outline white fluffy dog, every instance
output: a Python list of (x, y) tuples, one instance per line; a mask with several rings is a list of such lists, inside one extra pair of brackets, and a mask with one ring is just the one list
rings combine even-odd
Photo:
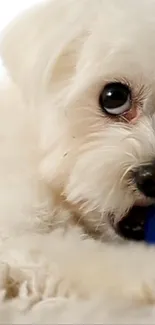
[(1, 291), (0, 322), (13, 324), (30, 323), (129, 323), (155, 323), (155, 248), (139, 242), (145, 239), (144, 228), (148, 207), (155, 199), (155, 0), (54, 0), (41, 3), (11, 24), (7, 29), (1, 43), (1, 53), (8, 75), (1, 83), (0, 96), (0, 252), (0, 285)]

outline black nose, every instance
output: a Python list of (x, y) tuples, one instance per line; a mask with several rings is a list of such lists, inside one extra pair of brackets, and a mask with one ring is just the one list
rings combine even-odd
[(144, 165), (142, 165), (135, 170), (134, 173), (134, 178), (136, 185), (140, 192), (144, 194), (146, 197), (155, 198), (155, 161)]

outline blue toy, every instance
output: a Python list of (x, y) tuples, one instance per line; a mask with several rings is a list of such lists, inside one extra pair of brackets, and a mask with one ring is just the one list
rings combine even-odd
[(153, 205), (149, 207), (147, 212), (147, 216), (145, 226), (145, 241), (149, 244), (155, 244), (155, 205)]

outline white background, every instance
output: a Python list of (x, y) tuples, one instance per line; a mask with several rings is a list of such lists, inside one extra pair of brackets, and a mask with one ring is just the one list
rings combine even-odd
[(39, 1), (35, 0), (0, 0), (0, 30), (1, 30), (7, 25), (9, 21), (21, 11)]

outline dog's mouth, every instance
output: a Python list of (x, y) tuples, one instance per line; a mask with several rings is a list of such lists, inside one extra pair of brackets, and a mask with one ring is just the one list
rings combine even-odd
[(117, 234), (124, 238), (129, 240), (140, 241), (144, 241), (145, 239), (145, 226), (147, 221), (148, 215), (148, 208), (149, 210), (150, 206), (144, 206), (134, 205), (129, 211), (126, 216), (123, 217), (114, 227)]

